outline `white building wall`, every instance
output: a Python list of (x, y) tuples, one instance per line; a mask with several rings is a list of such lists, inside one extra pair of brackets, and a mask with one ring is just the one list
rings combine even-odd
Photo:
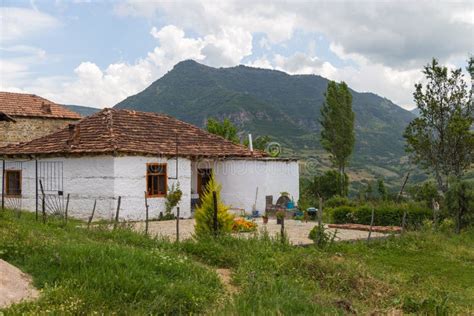
[(297, 161), (269, 160), (227, 160), (215, 162), (214, 173), (216, 178), (222, 185), (222, 191), (221, 195), (224, 202), (233, 208), (242, 209), (251, 213), (256, 200), (256, 210), (263, 214), (265, 207), (265, 196), (269, 195), (273, 195), (275, 202), (282, 192), (288, 192), (296, 203), (299, 198), (299, 169)]
[[(146, 167), (147, 163), (167, 163), (168, 183), (168, 189), (174, 184), (176, 186), (178, 182), (183, 194), (180, 204), (180, 217), (186, 218), (191, 216), (191, 198), (190, 194), (191, 190), (191, 160), (184, 158), (178, 158), (178, 180), (172, 178), (176, 178), (176, 159), (159, 158), (135, 156), (114, 157), (115, 175), (114, 191), (116, 198), (122, 196), (121, 207), (121, 218), (129, 220), (145, 219), (145, 202), (144, 197), (146, 189)], [(160, 212), (165, 213), (165, 197), (158, 198), (148, 198), (149, 214), (149, 218), (157, 218)], [(176, 208), (172, 213), (176, 213)]]
[[(62, 162), (64, 200), (67, 194), (70, 194), (69, 215), (73, 217), (85, 219), (90, 216), (93, 206), (94, 200), (97, 199), (96, 213), (97, 218), (105, 218), (109, 219), (113, 217), (116, 201), (114, 197), (113, 172), (113, 157), (102, 156), (104, 157), (59, 158), (38, 159), (38, 163), (45, 162)], [(36, 167), (35, 160), (23, 161), (21, 165), (22, 173), (22, 191), (21, 208), (34, 212), (36, 209)], [(6, 169), (18, 169), (18, 160), (6, 160)], [(41, 202), (39, 202), (39, 208), (41, 211)]]

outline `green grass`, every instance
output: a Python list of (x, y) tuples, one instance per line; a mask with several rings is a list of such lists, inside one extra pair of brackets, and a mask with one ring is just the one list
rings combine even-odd
[[(468, 314), (474, 312), (474, 228), (457, 235), (425, 231), (407, 233), (404, 237), (365, 243), (339, 243), (325, 249), (295, 247), (276, 241), (269, 237), (244, 239), (228, 237), (195, 241), (189, 240), (178, 244), (163, 240), (152, 239), (124, 228), (114, 231), (98, 228), (87, 230), (81, 227), (81, 222), (71, 222), (66, 228), (58, 221), (45, 225), (35, 222), (32, 215), (24, 212), (19, 220), (10, 211), (0, 215), (0, 257), (32, 275), (35, 286), (43, 290), (39, 300), (14, 306), (2, 311), (6, 314), (70, 313), (89, 314), (96, 312), (102, 314), (182, 314), (199, 313), (219, 315), (247, 315), (344, 314), (352, 310), (358, 313), (387, 312), (394, 309), (416, 314)], [(238, 291), (229, 294), (213, 269), (228, 268), (232, 273), (232, 283)]]

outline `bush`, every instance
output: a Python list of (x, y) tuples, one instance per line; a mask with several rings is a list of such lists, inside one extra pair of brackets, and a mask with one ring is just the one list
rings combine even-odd
[(197, 237), (202, 237), (213, 233), (214, 225), (214, 209), (213, 192), (216, 192), (218, 211), (217, 217), (218, 223), (218, 230), (219, 234), (230, 233), (232, 229), (233, 221), (233, 216), (227, 212), (229, 207), (223, 203), (220, 197), (221, 186), (215, 179), (213, 174), (206, 186), (201, 205), (197, 209), (195, 215), (195, 233)]
[(363, 205), (356, 208), (345, 206), (335, 208), (332, 212), (332, 221), (337, 224), (348, 223), (352, 223), (370, 225), (372, 213), (372, 208), (374, 208), (374, 225), (381, 226), (400, 226), (402, 223), (403, 215), (405, 211), (407, 212), (406, 221), (406, 225), (411, 226), (421, 226), (424, 220), (432, 218), (432, 211), (421, 203), (406, 203), (402, 204), (388, 203), (382, 203), (374, 206)]
[(338, 224), (349, 223), (353, 222), (353, 216), (354, 208), (349, 206), (339, 206), (341, 207), (334, 208), (331, 212), (331, 214), (332, 222)]
[(341, 206), (350, 206), (351, 204), (348, 198), (339, 196), (339, 194), (328, 199), (324, 204), (325, 207), (333, 208)]

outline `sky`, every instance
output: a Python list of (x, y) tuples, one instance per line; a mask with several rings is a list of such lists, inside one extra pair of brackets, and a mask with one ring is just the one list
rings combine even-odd
[(450, 68), (465, 67), (467, 58), (474, 53), (474, 1), (323, 1), (262, 1), (258, 0), (184, 1), (118, 1), (56, 0), (42, 1), (0, 0), (0, 90), (5, 91), (34, 93), (59, 103), (91, 106), (100, 108), (113, 106), (128, 96), (138, 93), (172, 69), (180, 60), (191, 59), (213, 67), (231, 67), (241, 64), (254, 67), (276, 69), (292, 74), (317, 74), (332, 80), (347, 82), (356, 91), (376, 93), (407, 109), (415, 107), (412, 96), (414, 84), (423, 80), (422, 68), (434, 57)]

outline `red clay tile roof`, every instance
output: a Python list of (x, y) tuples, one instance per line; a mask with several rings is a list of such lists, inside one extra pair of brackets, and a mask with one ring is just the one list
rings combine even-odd
[(18, 116), (27, 117), (61, 118), (68, 119), (80, 119), (81, 115), (69, 110), (62, 106), (53, 102), (33, 94), (28, 94), (5, 92), (0, 92), (0, 112), (12, 117)]
[(188, 157), (221, 157), (262, 158), (267, 157), (267, 153), (260, 151), (251, 152), (247, 147), (233, 143), (221, 137), (209, 133), (195, 126), (166, 115), (126, 110), (105, 109), (97, 113), (83, 119), (76, 124), (71, 124), (64, 129), (49, 135), (24, 143), (9, 145), (0, 149), (0, 155), (5, 157), (18, 155), (59, 156), (94, 154), (120, 154), (176, 156), (176, 134), (178, 139), (178, 155)]

